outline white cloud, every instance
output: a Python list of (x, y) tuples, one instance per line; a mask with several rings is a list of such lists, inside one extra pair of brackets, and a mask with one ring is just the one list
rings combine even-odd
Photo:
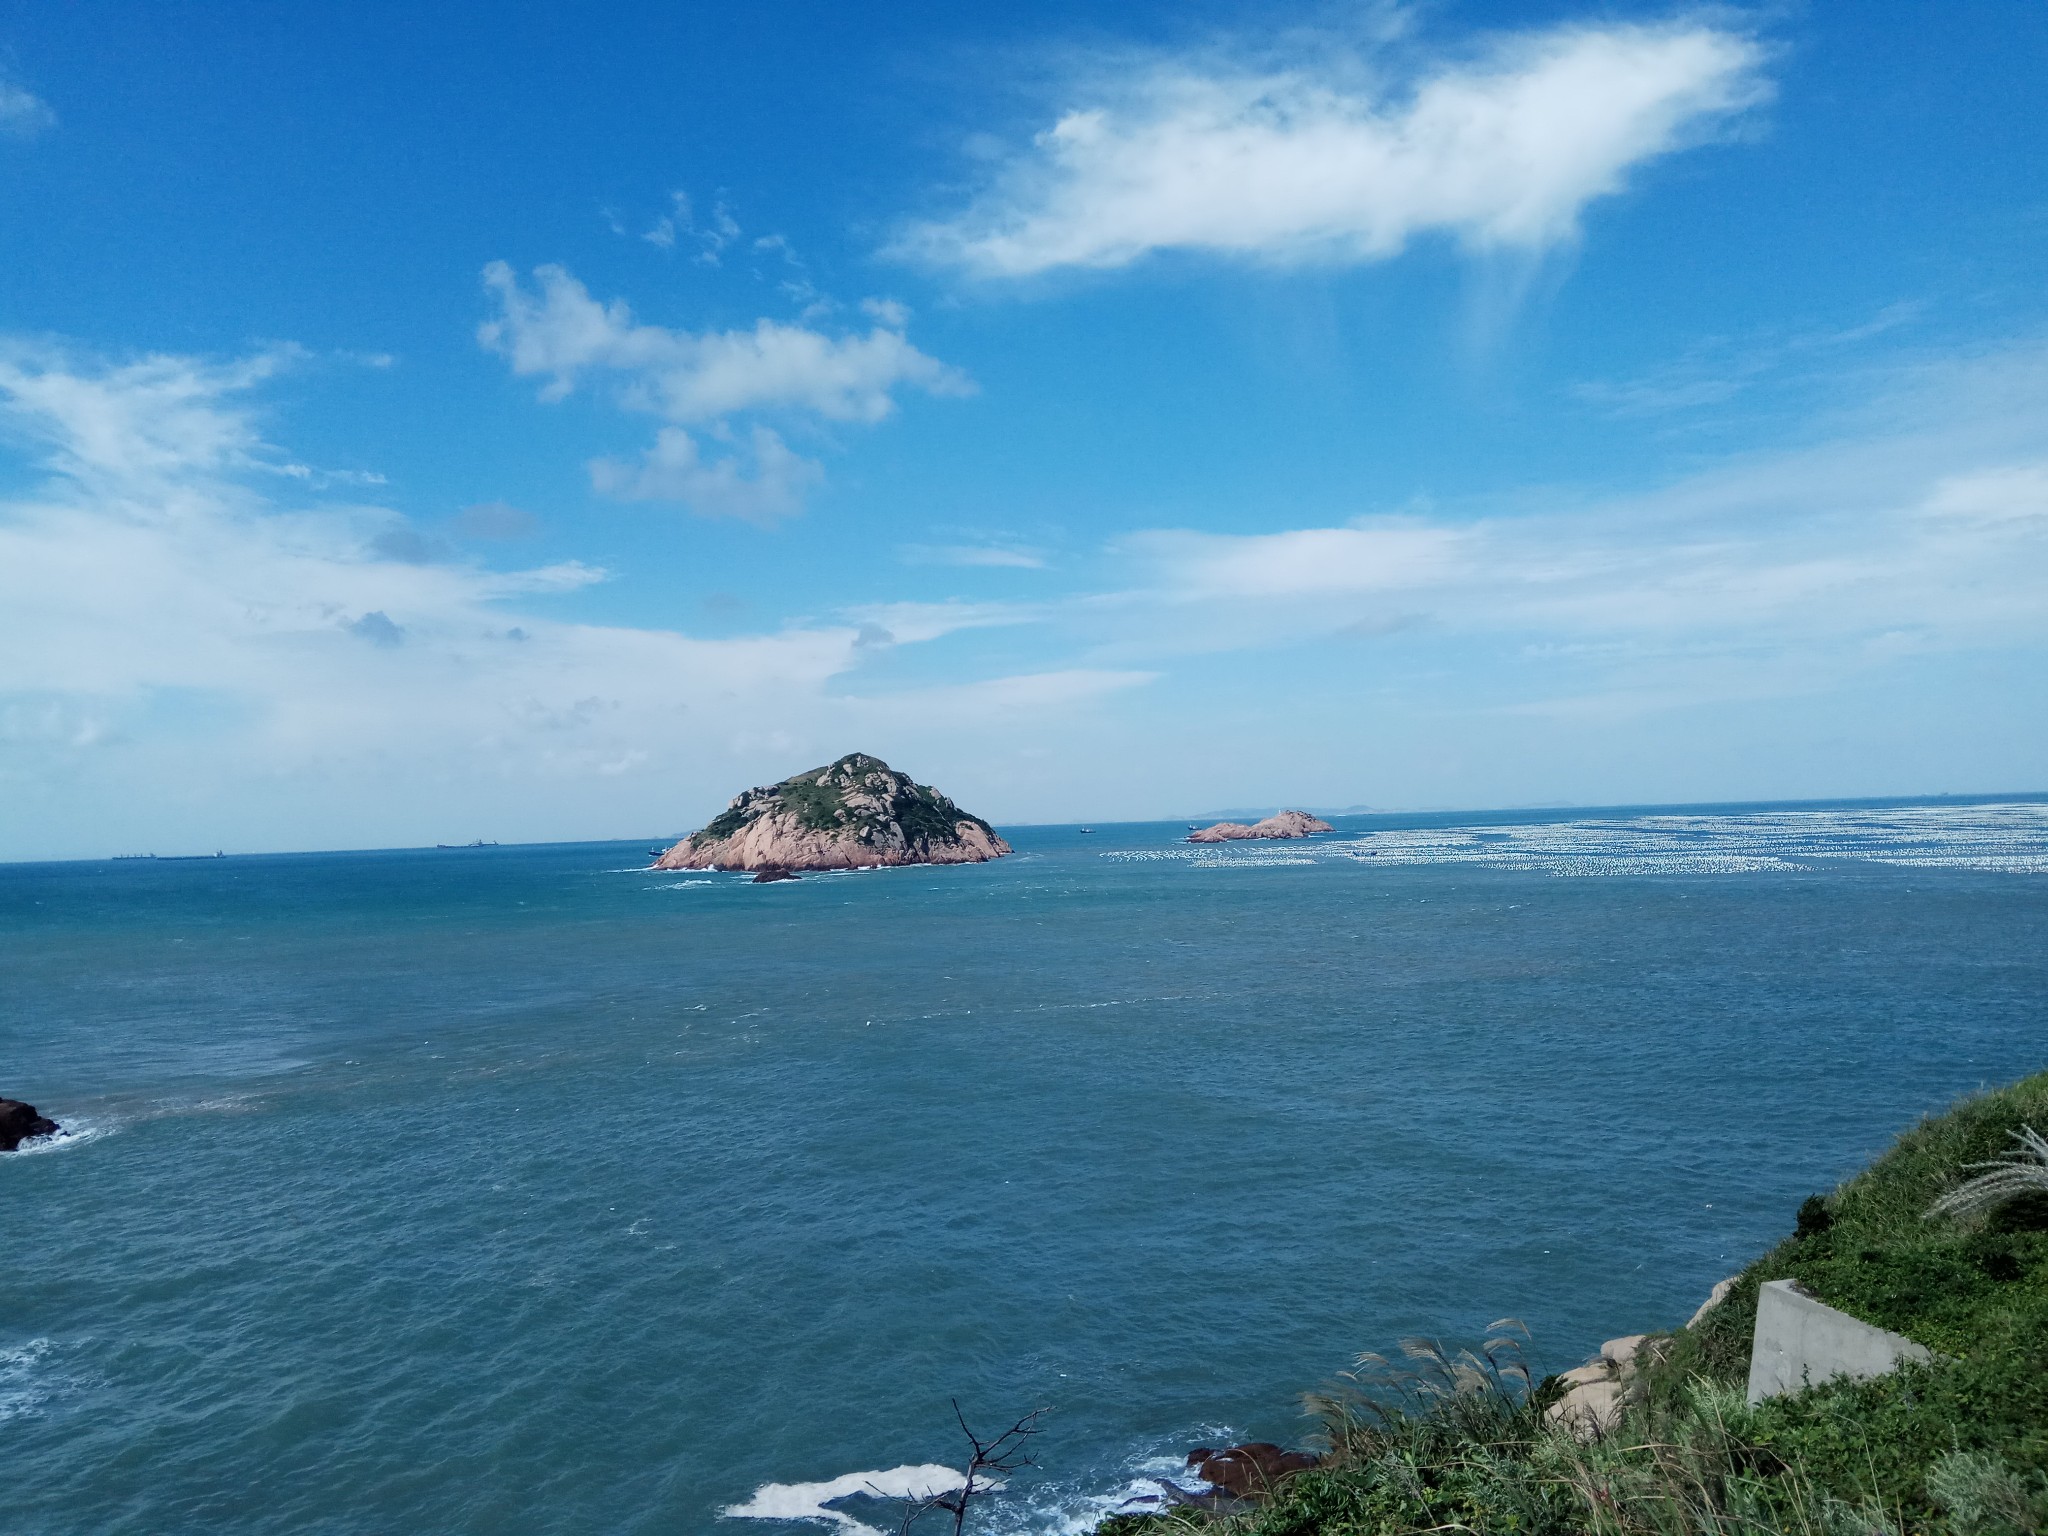
[(991, 568), (1044, 569), (1048, 563), (1045, 552), (1029, 546), (1004, 544), (944, 545), (909, 544), (902, 547), (900, 554), (908, 563)]
[[(1758, 767), (1803, 749), (1808, 792), (1833, 792), (1897, 770), (1871, 743), (1923, 738), (1926, 763), (1983, 762), (2015, 784), (2040, 755), (2039, 653), (2048, 640), (2048, 348), (1922, 369), (1875, 407), (1838, 410), (1833, 441), (1741, 460), (1649, 492), (1504, 512), (1468, 506), (1272, 532), (1156, 529), (1122, 539), (1106, 556), (1120, 584), (1034, 603), (875, 603), (724, 640), (577, 620), (558, 599), (603, 578), (575, 561), (498, 572), (454, 557), (385, 508), (321, 502), (308, 482), (279, 476), (251, 399), (277, 359), (221, 364), (162, 356), (110, 366), (30, 349), (0, 350), (0, 424), (34, 444), (46, 484), (0, 503), (0, 791), (15, 814), (0, 821), (8, 855), (686, 830), (732, 792), (859, 747), (898, 760), (983, 811), (1156, 813), (1163, 799), (1253, 801), (1313, 779), (1323, 800), (1578, 797), (1596, 759), (1613, 791), (1651, 770), (1700, 792), (1786, 785)], [(1820, 746), (1817, 719), (1865, 684), (1872, 711), (1840, 748)], [(897, 651), (950, 637), (989, 677)], [(862, 669), (921, 681), (891, 693), (860, 685)]]
[(672, 213), (660, 217), (640, 238), (662, 250), (674, 249), (679, 224), (685, 232), (692, 228), (692, 205), (686, 193), (678, 191), (671, 194)]
[(978, 707), (1000, 715), (1071, 708), (1149, 684), (1161, 675), (1154, 671), (1073, 668), (1056, 671), (1002, 677), (949, 690), (964, 710)]
[(2038, 425), (2048, 404), (2048, 349), (1918, 376), (1832, 442), (1739, 460), (1652, 491), (1570, 506), (1365, 519), (1351, 525), (1241, 534), (1152, 529), (1117, 542), (1130, 584), (1067, 606), (1055, 625), (1090, 642), (1094, 659), (1129, 662), (1361, 640), (1483, 655), (1589, 679), (1635, 678), (1626, 690), (1590, 689), (1593, 697), (1690, 703), (1729, 689), (1746, 697), (1816, 690), (1901, 655), (2042, 646), (2048, 630), (2048, 442)]
[(869, 712), (885, 719), (920, 720), (941, 719), (957, 726), (1007, 724), (1022, 716), (1059, 715), (1153, 683), (1162, 675), (1152, 670), (1072, 668), (1052, 671), (1012, 675), (963, 684), (934, 686), (863, 701)]
[(1936, 484), (1923, 504), (1923, 511), (1934, 518), (1963, 520), (1988, 525), (2048, 524), (2048, 464), (2034, 463), (1999, 467), (1945, 478)]
[[(689, 194), (679, 190), (671, 193), (671, 212), (659, 217), (640, 237), (663, 251), (673, 251), (681, 239), (697, 245), (696, 260), (703, 265), (720, 266), (724, 250), (741, 236), (742, 230), (723, 202), (716, 204), (708, 224), (698, 222)], [(607, 216), (615, 233), (625, 232), (616, 215), (608, 212)]]
[(275, 462), (245, 412), (220, 409), (217, 403), (275, 374), (286, 354), (270, 353), (224, 365), (161, 355), (102, 369), (75, 368), (60, 350), (16, 344), (0, 349), (0, 387), (17, 422), (47, 444), (51, 469), (99, 492), (160, 491), (187, 473), (219, 474)]
[(962, 374), (913, 347), (898, 326), (882, 322), (864, 334), (828, 335), (808, 327), (761, 319), (751, 330), (693, 333), (638, 323), (622, 300), (600, 305), (577, 279), (558, 265), (536, 268), (537, 293), (525, 290), (507, 264), (496, 262), (485, 269), (485, 281), (501, 308), (501, 316), (479, 328), (483, 345), (506, 356), (518, 376), (547, 376), (544, 398), (563, 399), (585, 373), (603, 371), (624, 377), (627, 405), (679, 423), (701, 422), (745, 411), (777, 409), (805, 410), (834, 421), (876, 423), (894, 413), (893, 390), (906, 385), (937, 394), (962, 394), (972, 388)]
[[(673, 828), (723, 802), (733, 788), (835, 756), (886, 726), (891, 744), (950, 735), (951, 727), (846, 683), (871, 651), (861, 619), (797, 624), (727, 639), (579, 621), (548, 600), (604, 579), (577, 561), (500, 572), (451, 558), (384, 508), (280, 500), (312, 494), (306, 483), (264, 472), (280, 454), (259, 432), (249, 391), (276, 368), (272, 357), (227, 365), (162, 356), (116, 366), (19, 346), (0, 354), (0, 427), (31, 446), (45, 483), (0, 504), (0, 792), (15, 812), (0, 822), (0, 858), (174, 847), (327, 846), (492, 835), (558, 836)], [(983, 620), (935, 606), (892, 613), (900, 644)], [(995, 694), (1026, 710), (1031, 694), (1002, 683)], [(491, 508), (485, 528), (524, 521)]]
[(57, 120), (55, 113), (45, 102), (28, 90), (0, 80), (0, 136), (32, 138), (56, 126)]
[(654, 443), (637, 462), (597, 459), (590, 466), (594, 488), (620, 500), (681, 502), (702, 515), (731, 517), (767, 526), (800, 513), (806, 497), (825, 478), (822, 466), (791, 451), (774, 430), (756, 424), (749, 435), (750, 472), (738, 452), (708, 460), (701, 455), (697, 441), (681, 427), (662, 427)]
[(1631, 169), (1693, 142), (1767, 96), (1761, 47), (1745, 35), (1699, 21), (1657, 25), (1579, 25), (1501, 38), (1477, 61), (1440, 63), (1398, 82), (1377, 75), (1375, 62), (1326, 37), (1294, 48), (1297, 57), (1257, 71), (1204, 58), (1157, 60), (1075, 91), (1084, 96), (1001, 170), (992, 186), (959, 215), (907, 228), (893, 251), (989, 277), (1019, 277), (1063, 267), (1115, 268), (1162, 249), (1198, 250), (1276, 262), (1356, 262), (1389, 258), (1421, 234), (1446, 234), (1471, 249), (1540, 252), (1573, 238), (1586, 205), (1623, 189)]
[(1379, 521), (1360, 526), (1295, 530), (1271, 534), (1237, 536), (1162, 530), (1137, 534), (1122, 542), (1125, 549), (1153, 567), (1168, 586), (1200, 597), (1293, 598), (1329, 594), (1356, 595), (1426, 586), (1458, 570), (1473, 536), (1467, 531), (1404, 519)]
[(832, 334), (763, 317), (751, 330), (693, 333), (639, 323), (622, 300), (601, 304), (563, 267), (548, 265), (534, 270), (536, 290), (526, 290), (506, 263), (494, 262), (483, 273), (501, 315), (479, 327), (479, 342), (506, 357), (517, 376), (546, 378), (541, 398), (559, 401), (592, 373), (613, 377), (622, 406), (670, 421), (636, 467), (602, 459), (591, 465), (597, 489), (629, 499), (678, 501), (703, 514), (772, 522), (801, 510), (803, 499), (824, 478), (821, 466), (794, 453), (775, 430), (757, 425), (745, 436), (751, 470), (737, 453), (707, 460), (701, 440), (682, 428), (710, 424), (722, 440), (729, 417), (762, 412), (796, 413), (836, 422), (875, 424), (894, 414), (896, 389), (910, 386), (937, 395), (962, 395), (973, 390), (965, 375), (922, 352), (906, 340), (902, 307), (884, 304), (871, 312), (878, 323), (865, 333)]
[(955, 600), (942, 602), (901, 602), (865, 605), (846, 610), (846, 617), (886, 637), (889, 642), (924, 642), (963, 630), (1013, 626), (1034, 622), (1044, 617), (1047, 611), (1043, 606), (1002, 603), (972, 603)]

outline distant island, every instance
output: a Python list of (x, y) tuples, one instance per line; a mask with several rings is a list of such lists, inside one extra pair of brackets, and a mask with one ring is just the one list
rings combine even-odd
[(1251, 824), (1224, 821), (1190, 833), (1186, 841), (1194, 843), (1217, 843), (1240, 840), (1292, 839), (1335, 830), (1331, 824), (1296, 810), (1286, 810)]
[(1013, 852), (987, 822), (960, 809), (950, 798), (897, 772), (875, 756), (853, 752), (831, 764), (739, 794), (713, 822), (659, 854), (654, 869), (712, 869), (762, 872), (984, 862)]

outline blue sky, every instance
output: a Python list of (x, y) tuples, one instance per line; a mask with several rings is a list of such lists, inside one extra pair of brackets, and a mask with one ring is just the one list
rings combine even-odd
[(0, 5), (0, 857), (666, 834), (700, 824), (732, 793), (855, 749), (874, 751), (998, 821), (1140, 818), (1255, 805), (1487, 806), (2040, 789), (2048, 784), (2048, 113), (2040, 104), (2048, 9), (2016, 3), (1746, 9), (1547, 5), (529, 6)]

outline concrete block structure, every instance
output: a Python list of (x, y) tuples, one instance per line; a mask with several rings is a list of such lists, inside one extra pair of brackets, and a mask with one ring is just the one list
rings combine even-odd
[(1887, 1373), (1904, 1361), (1930, 1361), (1931, 1351), (1903, 1336), (1879, 1329), (1803, 1293), (1792, 1280), (1769, 1281), (1760, 1287), (1747, 1396), (1752, 1405), (1765, 1398), (1797, 1392), (1835, 1378), (1867, 1379)]

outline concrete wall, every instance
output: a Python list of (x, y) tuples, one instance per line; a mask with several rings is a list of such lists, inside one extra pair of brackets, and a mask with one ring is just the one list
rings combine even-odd
[(1927, 1349), (1905, 1337), (1872, 1326), (1802, 1293), (1790, 1279), (1764, 1283), (1760, 1290), (1747, 1395), (1750, 1402), (1798, 1391), (1837, 1377), (1865, 1379), (1885, 1374), (1904, 1361), (1926, 1361), (1933, 1358)]

